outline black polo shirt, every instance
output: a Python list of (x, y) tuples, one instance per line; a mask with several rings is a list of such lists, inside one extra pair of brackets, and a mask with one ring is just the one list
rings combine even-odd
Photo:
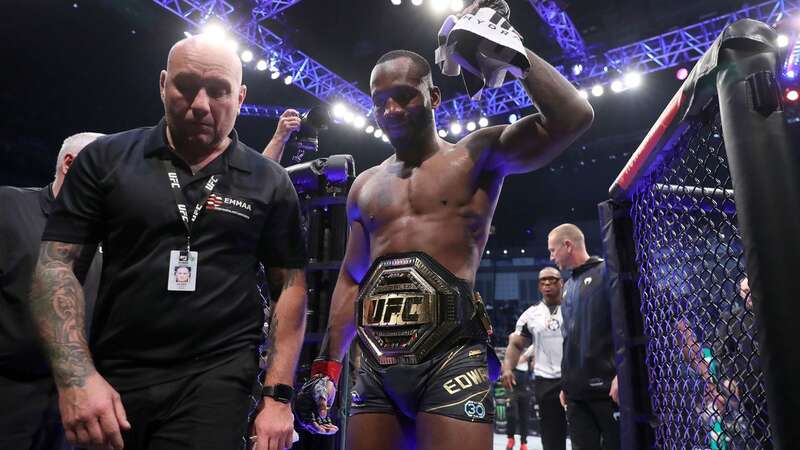
[[(50, 376), (49, 366), (41, 348), (36, 329), (30, 313), (29, 296), (33, 271), (38, 257), (42, 234), (54, 201), (51, 186), (40, 188), (23, 188), (0, 186), (0, 271), (0, 375), (19, 380), (29, 380)], [(83, 282), (94, 254), (94, 248), (87, 248), (75, 265), (75, 271), (79, 281)], [(96, 274), (86, 284), (88, 311), (93, 303), (97, 280)], [(96, 266), (91, 269), (93, 273), (99, 271), (99, 257)]]
[[(104, 242), (104, 266), (90, 344), (97, 369), (120, 390), (155, 384), (199, 372), (229, 360), (237, 351), (255, 347), (259, 343), (264, 317), (255, 281), (259, 262), (268, 267), (303, 268), (307, 260), (297, 195), (285, 169), (238, 141), (235, 131), (230, 135), (232, 142), (225, 152), (196, 174), (170, 150), (166, 142), (164, 119), (155, 127), (137, 129), (97, 139), (79, 154), (72, 166), (45, 231), (43, 240), (77, 243)], [(172, 159), (190, 212), (201, 197), (206, 180), (213, 174), (221, 178), (192, 228), (192, 250), (198, 252), (195, 292), (167, 291), (170, 251), (185, 249), (186, 235), (163, 163), (163, 159)]]

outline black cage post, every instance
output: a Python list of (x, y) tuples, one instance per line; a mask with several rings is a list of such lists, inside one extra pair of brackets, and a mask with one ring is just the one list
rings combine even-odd
[(641, 313), (641, 296), (637, 285), (638, 269), (635, 259), (636, 254), (632, 238), (633, 232), (633, 224), (629, 214), (630, 204), (609, 200), (598, 205), (605, 257), (608, 274), (616, 354), (616, 362), (619, 392), (620, 432), (622, 448), (642, 450), (655, 449), (655, 439), (651, 423), (652, 419), (650, 400), (648, 393), (648, 374), (645, 364), (647, 339), (645, 335)]
[(775, 43), (776, 33), (772, 32), (764, 42), (748, 40), (734, 41), (720, 53), (721, 68), (716, 80), (722, 126), (735, 194), (739, 221), (758, 324), (761, 363), (764, 368), (770, 419), (774, 442), (777, 449), (792, 450), (800, 448), (800, 337), (797, 320), (800, 316), (800, 284), (796, 279), (800, 247), (800, 146), (789, 141), (784, 114), (780, 104), (781, 95), (775, 81), (781, 61)]

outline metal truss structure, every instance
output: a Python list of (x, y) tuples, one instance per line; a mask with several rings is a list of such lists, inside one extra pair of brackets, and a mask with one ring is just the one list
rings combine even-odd
[[(289, 107), (273, 105), (247, 104), (243, 104), (240, 109), (240, 115), (245, 116), (253, 116), (277, 119)], [(296, 110), (301, 114), (305, 113), (308, 109), (293, 107), (291, 108)]]
[(553, 0), (529, 0), (530, 4), (545, 23), (550, 27), (552, 36), (563, 50), (564, 54), (568, 58), (581, 58), (585, 56), (586, 52), (585, 44), (580, 34), (572, 21), (566, 12)]
[(267, 60), (284, 75), (291, 77), (291, 83), (324, 102), (346, 101), (352, 108), (365, 115), (371, 110), (372, 101), (368, 95), (301, 51), (292, 48), (280, 37), (268, 29), (262, 22), (268, 18), (299, 2), (301, 0), (258, 0), (256, 8), (239, 10), (231, 3), (225, 0), (154, 0), (155, 3), (176, 15), (189, 24), (198, 29), (210, 22), (217, 22), (252, 48), (252, 51), (259, 50), (263, 59)]
[[(585, 57), (582, 63), (583, 69), (579, 75), (575, 75), (570, 69), (563, 66), (556, 67), (560, 72), (578, 86), (589, 87), (595, 84), (602, 84), (619, 77), (627, 71), (636, 71), (643, 74), (671, 68), (698, 60), (726, 26), (740, 19), (747, 18), (755, 19), (773, 25), (785, 17), (800, 11), (800, 0), (771, 0), (752, 6), (748, 6), (732, 12), (631, 44), (609, 50), (599, 55)], [(484, 91), (483, 98), (477, 103), (465, 95), (443, 102), (440, 112), (444, 120), (453, 120), (480, 115), (491, 116), (513, 112), (533, 105), (524, 90), (517, 82), (511, 81), (494, 90)]]
[[(698, 60), (726, 26), (742, 18), (752, 18), (773, 25), (786, 16), (800, 11), (800, 0), (770, 0), (631, 44), (611, 49), (597, 55), (586, 55), (583, 41), (566, 13), (553, 0), (528, 0), (552, 29), (557, 40), (569, 57), (582, 65), (582, 70), (576, 76), (571, 67), (559, 66), (555, 67), (576, 85), (582, 87), (607, 83), (629, 71), (636, 71), (643, 74), (670, 68)], [(268, 29), (262, 22), (301, 0), (257, 0), (254, 8), (237, 11), (233, 4), (225, 0), (152, 0), (198, 29), (212, 19), (218, 21), (250, 46), (258, 48), (266, 59), (283, 74), (292, 76), (292, 83), (324, 102), (343, 101), (355, 112), (369, 117), (372, 103), (368, 95), (304, 53), (287, 45), (283, 39)], [(435, 115), (441, 127), (451, 121), (515, 112), (533, 105), (519, 82), (511, 81), (496, 89), (486, 89), (480, 101), (474, 101), (464, 95), (443, 102)], [(278, 107), (249, 105), (245, 114), (276, 117)]]
[(256, 6), (253, 8), (252, 13), (253, 18), (261, 21), (266, 20), (272, 17), (294, 5), (300, 2), (302, 0), (256, 0)]

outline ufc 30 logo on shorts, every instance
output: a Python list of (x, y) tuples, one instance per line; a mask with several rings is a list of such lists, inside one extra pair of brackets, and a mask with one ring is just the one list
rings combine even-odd
[(485, 417), (486, 413), (485, 408), (481, 403), (473, 401), (467, 401), (464, 405), (465, 414), (471, 418), (481, 419)]

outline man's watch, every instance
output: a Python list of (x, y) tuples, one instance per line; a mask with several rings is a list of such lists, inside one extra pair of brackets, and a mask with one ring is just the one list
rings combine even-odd
[(290, 403), (293, 398), (294, 394), (294, 390), (292, 386), (284, 384), (277, 384), (273, 385), (267, 385), (262, 387), (261, 394), (262, 397), (270, 397), (276, 401), (286, 404)]

